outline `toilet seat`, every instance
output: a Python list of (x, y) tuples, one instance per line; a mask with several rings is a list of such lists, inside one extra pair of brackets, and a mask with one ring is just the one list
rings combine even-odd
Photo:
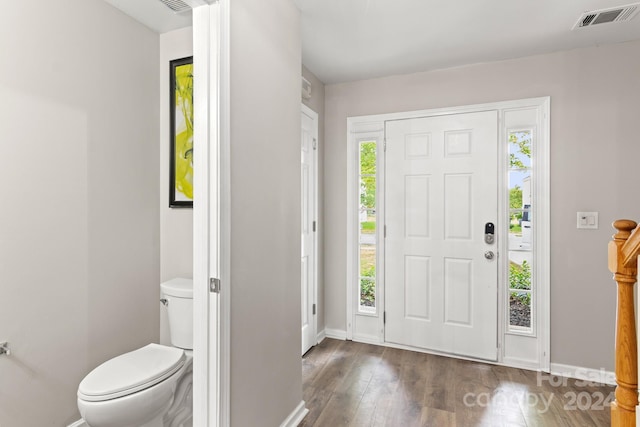
[(186, 357), (185, 353), (182, 349), (155, 344), (150, 344), (137, 350), (119, 356), (109, 360), (96, 368), (87, 375), (80, 384), (78, 390), (78, 398), (85, 401), (96, 402), (109, 400), (129, 395), (150, 387), (163, 381), (171, 376), (181, 369), (185, 363)]

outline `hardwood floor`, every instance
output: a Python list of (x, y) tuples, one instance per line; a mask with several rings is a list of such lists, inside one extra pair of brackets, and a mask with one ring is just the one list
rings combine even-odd
[(523, 370), (347, 341), (327, 339), (303, 356), (303, 395), (309, 412), (300, 427), (376, 426), (407, 427), (416, 426), (455, 427), (478, 426), (547, 426), (551, 427), (572, 426), (608, 426), (610, 417), (609, 403), (613, 396), (614, 388)]

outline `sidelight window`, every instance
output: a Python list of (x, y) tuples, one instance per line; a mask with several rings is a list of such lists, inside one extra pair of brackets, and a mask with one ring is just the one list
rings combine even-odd
[(509, 219), (508, 250), (509, 256), (508, 279), (508, 325), (511, 332), (532, 333), (533, 329), (532, 309), (535, 296), (532, 277), (534, 259), (533, 255), (534, 235), (533, 231), (534, 221), (532, 210), (533, 191), (532, 186), (532, 154), (533, 134), (532, 130), (517, 130), (508, 133), (509, 155), (508, 165), (509, 201)]
[(359, 145), (359, 268), (359, 311), (366, 313), (376, 313), (376, 287), (377, 229), (377, 145), (376, 141), (361, 141)]

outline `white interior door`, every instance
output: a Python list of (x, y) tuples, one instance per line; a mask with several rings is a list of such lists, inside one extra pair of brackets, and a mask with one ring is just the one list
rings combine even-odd
[[(484, 238), (486, 223), (497, 223), (497, 147), (497, 111), (484, 112), (390, 121), (386, 123), (385, 219), (386, 226), (385, 253), (386, 312), (385, 341), (394, 343), (490, 360), (497, 360), (497, 243), (487, 244)], [(486, 259), (485, 252), (495, 253), (494, 259)]]
[(301, 290), (302, 304), (301, 308), (302, 320), (302, 354), (306, 353), (316, 342), (315, 307), (315, 293), (316, 261), (315, 240), (316, 224), (315, 220), (316, 204), (316, 162), (315, 155), (317, 147), (317, 114), (303, 105), (301, 116), (301, 227), (302, 234), (301, 239)]

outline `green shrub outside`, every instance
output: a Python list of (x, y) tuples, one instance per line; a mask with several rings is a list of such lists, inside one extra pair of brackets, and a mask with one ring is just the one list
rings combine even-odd
[[(511, 263), (509, 269), (509, 279), (510, 289), (531, 290), (531, 268), (528, 262), (524, 260), (521, 266)], [(523, 293), (511, 292), (511, 296), (517, 299), (524, 304), (530, 305), (531, 301), (531, 293)]]

